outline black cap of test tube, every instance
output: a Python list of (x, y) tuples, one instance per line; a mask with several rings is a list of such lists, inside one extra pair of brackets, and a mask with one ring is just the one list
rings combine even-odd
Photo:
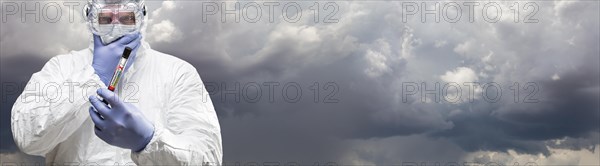
[(130, 47), (125, 47), (125, 48), (122, 55), (123, 58), (128, 59), (129, 55), (131, 54), (132, 50)]

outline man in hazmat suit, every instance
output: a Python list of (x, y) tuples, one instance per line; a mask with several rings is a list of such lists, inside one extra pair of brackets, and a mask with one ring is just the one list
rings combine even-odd
[[(34, 74), (12, 108), (11, 125), (14, 139), (18, 147), (27, 154), (45, 156), (47, 164), (70, 165), (128, 165), (132, 164), (145, 165), (220, 165), (222, 161), (222, 144), (219, 123), (212, 103), (195, 68), (188, 63), (175, 57), (152, 50), (143, 38), (146, 16), (146, 7), (143, 0), (89, 0), (83, 12), (93, 36), (90, 48), (54, 57), (47, 62), (41, 70)], [(113, 92), (107, 87), (126, 47), (133, 49), (125, 66), (125, 71)]]

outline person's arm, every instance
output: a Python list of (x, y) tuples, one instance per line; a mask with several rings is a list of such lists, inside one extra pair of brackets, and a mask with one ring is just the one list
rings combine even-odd
[(17, 99), (12, 108), (11, 121), (11, 126), (14, 140), (19, 148), (24, 152), (28, 154), (42, 156), (49, 152), (75, 132), (88, 117), (87, 109), (90, 105), (87, 101), (87, 94), (93, 94), (99, 86), (103, 86), (98, 76), (94, 74), (94, 70), (91, 65), (80, 68), (74, 68), (74, 63), (83, 63), (81, 62), (73, 62), (73, 53), (70, 55), (58, 56), (53, 58), (45, 64), (41, 71), (34, 73), (25, 88), (23, 92)]
[(139, 165), (221, 165), (222, 159), (222, 143), (219, 123), (213, 105), (199, 76), (194, 67), (186, 63), (186, 65), (182, 65), (176, 79), (174, 88), (169, 98), (168, 104), (168, 109), (163, 114), (166, 121), (165, 127), (155, 122), (155, 131), (152, 139), (142, 151), (132, 153), (132, 160)]

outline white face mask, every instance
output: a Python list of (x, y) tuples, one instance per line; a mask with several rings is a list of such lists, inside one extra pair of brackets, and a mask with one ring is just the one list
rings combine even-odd
[(109, 31), (110, 33), (104, 35), (100, 35), (100, 37), (102, 40), (103, 44), (107, 45), (108, 44), (113, 42), (123, 36), (132, 32), (135, 32), (136, 27), (133, 25), (103, 25), (99, 27), (102, 30)]
[(100, 37), (102, 40), (103, 44), (107, 45), (108, 44), (112, 43), (112, 42), (117, 40), (118, 39), (124, 35), (116, 36), (118, 35), (103, 35), (105, 36), (100, 36)]

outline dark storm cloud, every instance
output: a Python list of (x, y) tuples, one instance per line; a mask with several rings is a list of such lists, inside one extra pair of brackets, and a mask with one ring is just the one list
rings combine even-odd
[(540, 103), (516, 103), (509, 101), (497, 104), (481, 103), (470, 104), (471, 109), (476, 111), (453, 116), (448, 119), (455, 123), (455, 127), (449, 130), (433, 134), (437, 137), (446, 137), (457, 142), (462, 147), (471, 151), (481, 150), (504, 151), (510, 149), (526, 153), (542, 153), (549, 156), (546, 146), (553, 145), (541, 141), (546, 140), (568, 138), (588, 138), (581, 141), (577, 144), (565, 145), (560, 146), (566, 148), (579, 149), (592, 146), (600, 143), (594, 135), (599, 129), (599, 105), (598, 78), (589, 77), (590, 74), (599, 74), (597, 68), (590, 68), (581, 72), (575, 72), (567, 74), (559, 80), (538, 81)]
[(0, 107), (0, 138), (2, 141), (0, 144), (0, 151), (15, 151), (17, 148), (13, 141), (11, 129), (11, 111), (13, 103), (14, 103), (23, 90), (27, 82), (33, 73), (39, 71), (48, 59), (30, 55), (16, 55), (16, 56), (4, 58), (4, 56), (0, 62), (0, 69), (1, 73), (0, 77), (2, 88), (2, 97)]
[(598, 78), (590, 77), (590, 75), (599, 75), (600, 73), (593, 70), (582, 70), (585, 72), (576, 72), (567, 74), (559, 80), (555, 81), (548, 81), (540, 82), (540, 86), (543, 90), (545, 95), (542, 99), (543, 104), (538, 104), (538, 108), (517, 105), (502, 109), (512, 109), (506, 113), (500, 113), (501, 118), (519, 126), (519, 128), (515, 129), (509, 134), (517, 136), (523, 139), (543, 140), (553, 138), (558, 138), (566, 136), (579, 137), (586, 135), (591, 131), (598, 131), (599, 127), (599, 104), (600, 97), (598, 83), (599, 84)]

